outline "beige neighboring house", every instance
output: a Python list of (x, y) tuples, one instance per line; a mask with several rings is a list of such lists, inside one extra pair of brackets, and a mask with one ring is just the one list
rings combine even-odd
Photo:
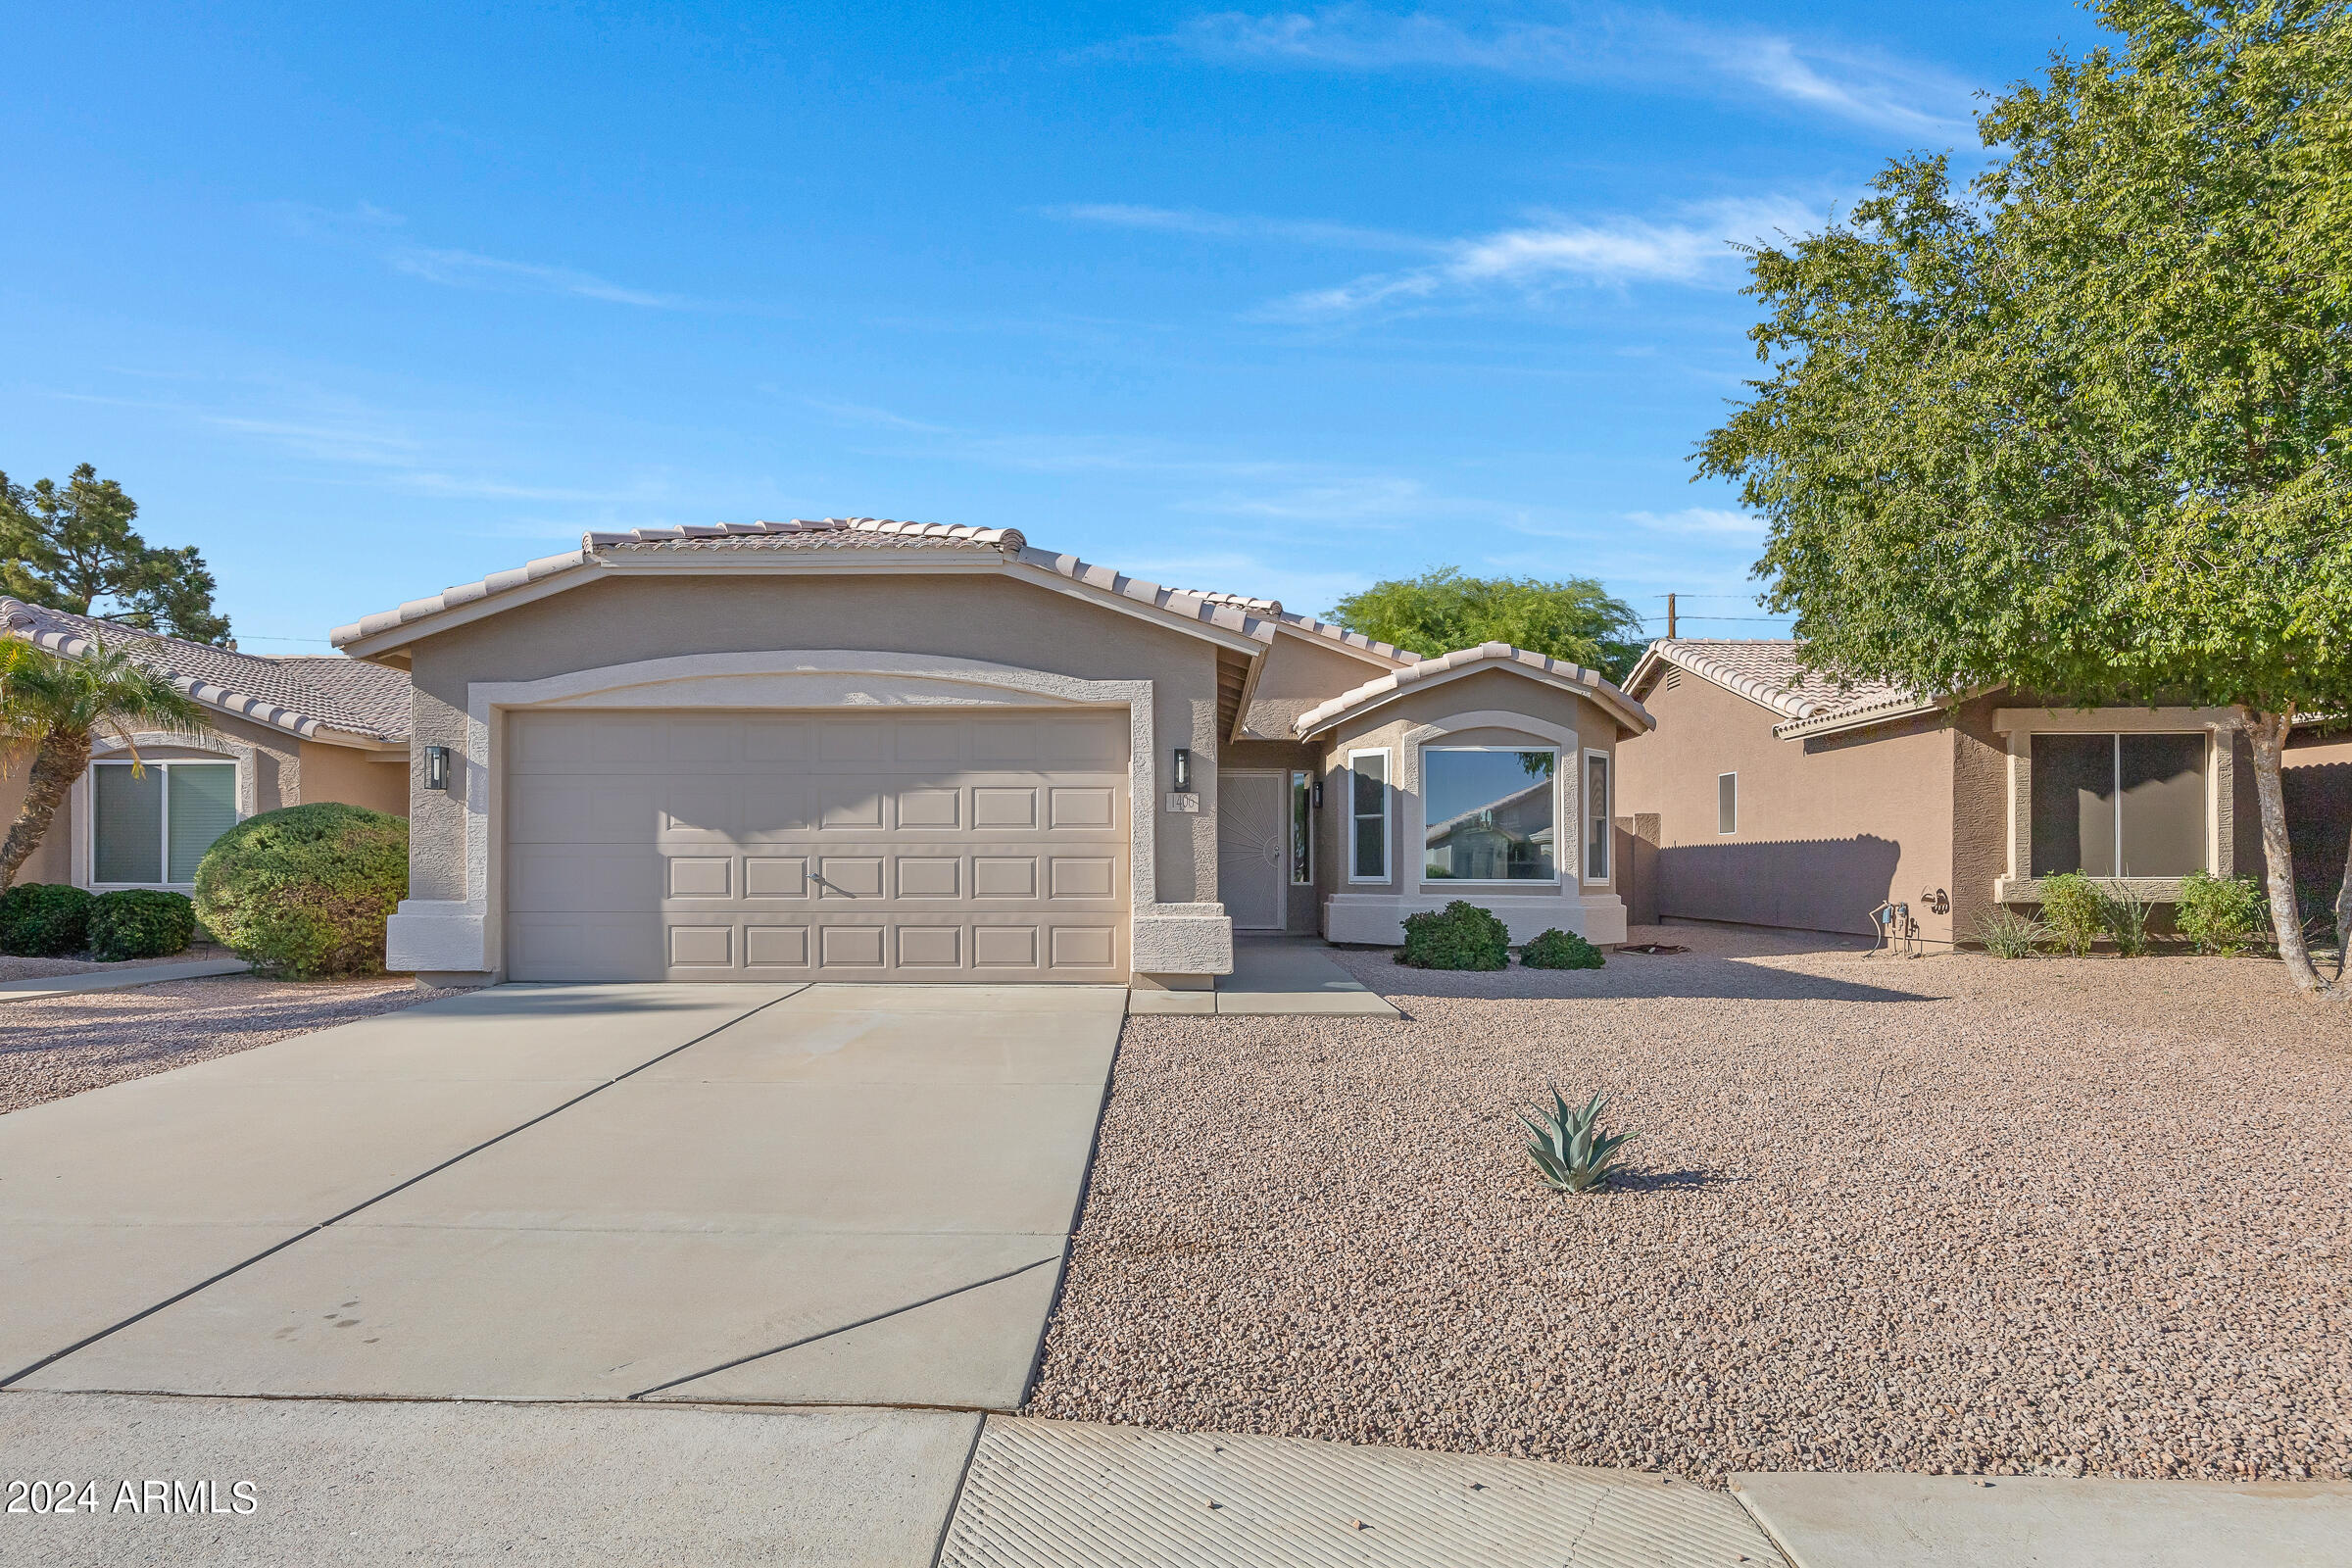
[(340, 627), (334, 643), (414, 682), (411, 895), (389, 923), (390, 963), (435, 980), (1113, 982), (1190, 990), (1229, 970), (1235, 931), (1319, 933), (1337, 942), (1395, 943), (1405, 915), (1466, 895), (1502, 912), (1520, 940), (1552, 926), (1618, 943), (1626, 927), (1608, 826), (1618, 744), (1651, 725), (1643, 709), (1595, 672), (1495, 644), (1427, 661), (1264, 601), (1162, 587), (1029, 544), (1018, 531), (849, 518), (587, 534), (580, 548)]
[[(2234, 709), (2069, 708), (2000, 689), (1949, 702), (1880, 684), (1842, 687), (1803, 667), (1790, 641), (1673, 639), (1652, 643), (1626, 682), (1658, 726), (1621, 749), (1620, 818), (1641, 882), (1627, 891), (1640, 913), (1870, 935), (1874, 907), (1901, 903), (1929, 943), (1966, 942), (1994, 907), (2038, 903), (2040, 878), (2066, 870), (2123, 880), (2153, 904), (2174, 900), (2183, 874), (2261, 875), (2263, 866), (2249, 745)], [(2299, 730), (2285, 771), (2290, 822), (2304, 878), (2341, 876), (2352, 783), (2352, 745)]]
[[(140, 769), (118, 739), (103, 733), (94, 738), (92, 760), (16, 879), (20, 882), (69, 883), (98, 892), (135, 886), (189, 891), (201, 855), (222, 831), (249, 815), (306, 802), (337, 801), (398, 814), (407, 812), (408, 684), (398, 672), (339, 656), (262, 657), (186, 641), (0, 597), (0, 633), (72, 659), (103, 641), (168, 676), (207, 710), (208, 729), (192, 737), (155, 732), (134, 734)], [(14, 819), (26, 789), (30, 744), (0, 741), (0, 825)]]

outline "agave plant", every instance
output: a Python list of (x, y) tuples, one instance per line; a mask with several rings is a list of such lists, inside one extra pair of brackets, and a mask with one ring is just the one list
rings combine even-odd
[(1586, 1193), (1602, 1184), (1620, 1147), (1635, 1135), (1629, 1132), (1602, 1132), (1597, 1124), (1607, 1097), (1598, 1092), (1581, 1108), (1571, 1106), (1554, 1086), (1554, 1105), (1548, 1110), (1539, 1107), (1536, 1115), (1520, 1114), (1523, 1123), (1533, 1135), (1526, 1147), (1542, 1180), (1558, 1192)]

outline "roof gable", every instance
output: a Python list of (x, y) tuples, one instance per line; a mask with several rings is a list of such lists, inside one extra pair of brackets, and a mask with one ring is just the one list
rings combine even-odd
[(1304, 739), (1350, 715), (1380, 705), (1407, 691), (1424, 689), (1484, 670), (1494, 670), (1545, 682), (1589, 699), (1608, 711), (1626, 728), (1640, 733), (1654, 728), (1655, 722), (1643, 707), (1595, 670), (1497, 642), (1491, 642), (1402, 666), (1312, 709), (1295, 721), (1294, 731)]
[(588, 533), (579, 548), (406, 604), (334, 630), (334, 644), (364, 658), (385, 653), (426, 635), (617, 573), (668, 570), (706, 571), (793, 569), (994, 569), (1122, 611), (1174, 624), (1223, 646), (1254, 653), (1273, 638), (1273, 623), (1235, 606), (1145, 581), (1066, 554), (1053, 554), (1031, 547), (1019, 531), (866, 518), (829, 518)]
[(1628, 678), (1626, 690), (1639, 696), (1649, 691), (1670, 667), (1690, 672), (1782, 716), (1773, 733), (1781, 737), (1902, 714), (1936, 706), (1935, 700), (1893, 683), (1875, 681), (1844, 682), (1803, 663), (1798, 641), (1780, 639), (1663, 639), (1651, 643)]

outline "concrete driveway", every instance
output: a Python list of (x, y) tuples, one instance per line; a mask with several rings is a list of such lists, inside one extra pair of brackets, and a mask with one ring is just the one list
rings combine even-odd
[(501, 987), (0, 1116), (0, 1268), (17, 1285), (0, 1298), (0, 1385), (22, 1390), (1015, 1406), (1025, 1391), (1074, 1218), (1125, 1002), (1116, 988)]

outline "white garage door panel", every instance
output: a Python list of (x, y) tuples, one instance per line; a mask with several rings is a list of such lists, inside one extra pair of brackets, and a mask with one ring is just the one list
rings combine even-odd
[(1123, 712), (924, 715), (695, 714), (567, 711), (514, 716), (510, 723), (506, 867), (509, 971), (515, 979), (828, 979), (1118, 982), (1127, 978), (1127, 720)]

